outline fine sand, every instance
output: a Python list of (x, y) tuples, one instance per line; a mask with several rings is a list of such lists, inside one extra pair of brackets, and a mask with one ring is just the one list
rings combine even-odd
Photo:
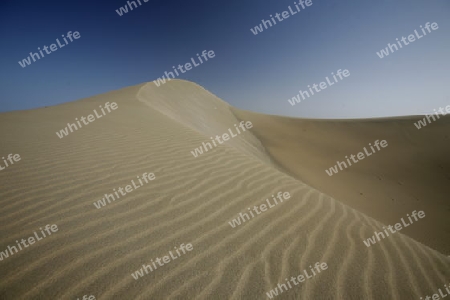
[[(22, 160), (0, 172), (0, 252), (48, 224), (57, 224), (58, 232), (1, 261), (0, 299), (75, 299), (92, 294), (98, 299), (269, 299), (265, 293), (317, 262), (327, 262), (329, 269), (279, 295), (275, 299), (416, 299), (426, 295), (432, 295), (450, 280), (449, 209), (449, 159), (448, 119), (437, 121), (418, 131), (413, 124), (414, 118), (338, 121), (307, 120), (263, 115), (237, 110), (196, 84), (181, 80), (173, 80), (159, 87), (147, 83), (52, 107), (0, 114), (0, 156), (19, 153)], [(387, 139), (388, 148), (329, 178), (324, 171), (346, 155), (358, 152), (374, 139)], [(368, 248), (362, 242), (387, 225), (392, 225), (414, 210), (425, 210), (426, 218)], [(228, 222), (255, 205), (259, 205), (279, 191), (290, 193), (292, 198), (233, 229)], [(253, 122), (252, 129), (195, 158), (190, 152), (213, 136), (225, 133), (242, 120)], [(146, 172), (154, 172), (156, 179), (100, 209), (96, 209), (92, 203)], [(118, 109), (61, 139), (54, 133), (109, 101), (118, 102)], [(130, 275), (157, 257), (161, 257), (182, 243), (193, 245), (193, 250), (137, 280)]]
[[(442, 253), (450, 256), (450, 116), (446, 116), (418, 130), (413, 124), (423, 117), (411, 117), (353, 120), (324, 120), (300, 119), (264, 115), (233, 109), (240, 118), (251, 121), (254, 125), (253, 133), (258, 137), (272, 157), (288, 174), (369, 216), (388, 225), (393, 225), (412, 212), (423, 210), (427, 216), (414, 225), (405, 228), (401, 232)], [(369, 149), (369, 142), (373, 145), (375, 140), (387, 140), (388, 146), (370, 156), (331, 176), (324, 171), (336, 165), (337, 161), (346, 161), (345, 157), (363, 151), (363, 147)]]

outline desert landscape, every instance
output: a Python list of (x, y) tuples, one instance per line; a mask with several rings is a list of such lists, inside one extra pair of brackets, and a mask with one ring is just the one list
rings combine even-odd
[[(53, 106), (0, 113), (0, 155), (19, 154), (21, 159), (0, 172), (0, 249), (1, 261), (0, 300), (42, 299), (82, 299), (82, 295), (95, 295), (96, 299), (375, 299), (416, 299), (445, 290), (450, 278), (450, 202), (449, 116), (443, 118), (417, 131), (413, 124), (424, 116), (372, 119), (334, 120), (303, 119), (260, 114), (235, 108), (194, 82), (176, 79), (159, 86), (149, 82), (88, 98)], [(329, 177), (325, 170), (377, 139), (388, 141), (389, 145), (379, 153)], [(362, 242), (388, 225), (393, 225), (414, 211), (425, 211), (425, 218), (369, 247)], [(229, 222), (280, 192), (288, 192), (291, 197), (233, 228)], [(116, 109), (61, 138), (55, 133), (82, 116), (88, 115), (109, 103), (117, 103)], [(242, 121), (251, 122), (252, 126), (195, 158), (191, 151), (215, 137), (236, 129)], [(317, 262), (328, 266), (298, 285), (293, 283), (277, 294), (269, 293), (295, 276), (311, 272)], [(100, 208), (93, 204), (134, 180), (143, 183)], [(171, 252), (171, 260), (139, 275), (140, 268)], [(35, 236), (37, 241), (12, 254), (7, 252), (9, 247), (18, 247), (21, 239)], [(154, 173), (154, 178), (144, 182), (144, 173)]]

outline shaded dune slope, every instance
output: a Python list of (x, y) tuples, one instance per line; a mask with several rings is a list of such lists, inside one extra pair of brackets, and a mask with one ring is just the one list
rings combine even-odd
[[(427, 216), (418, 223), (403, 229), (402, 232), (443, 253), (450, 255), (450, 197), (450, 116), (443, 117), (418, 130), (413, 123), (424, 117), (412, 117), (354, 120), (323, 120), (301, 119), (264, 115), (234, 109), (236, 115), (243, 119), (250, 120), (256, 125), (253, 132), (261, 141), (274, 160), (289, 174), (348, 205), (386, 224), (393, 225), (413, 211), (425, 211)], [(337, 161), (345, 161), (345, 156), (349, 157), (363, 151), (363, 146), (369, 149), (369, 142), (373, 145), (375, 140), (385, 140), (389, 143), (387, 147), (330, 177), (325, 170), (336, 165)]]
[[(227, 104), (195, 84), (174, 79), (160, 88), (148, 83), (49, 108), (0, 114), (1, 154), (20, 153), (22, 161), (0, 172), (0, 251), (46, 224), (58, 224), (59, 232), (0, 262), (0, 299), (75, 299), (86, 294), (95, 295), (97, 299), (264, 299), (268, 290), (318, 261), (329, 264), (328, 270), (280, 295), (278, 299), (413, 299), (433, 292), (447, 283), (450, 276), (450, 260), (440, 253), (402, 234), (396, 234), (369, 248), (361, 242), (383, 226), (380, 222), (328, 196), (278, 169), (263, 145), (252, 130), (196, 158), (189, 152), (213, 135), (224, 133), (239, 120)], [(55, 133), (76, 117), (87, 116), (93, 109), (108, 101), (116, 101), (119, 106), (117, 110), (60, 140)], [(101, 209), (96, 209), (92, 203), (114, 188), (123, 187), (143, 172), (154, 172), (156, 179)], [(228, 222), (249, 207), (260, 204), (279, 191), (289, 191), (291, 199), (232, 229)], [(192, 243), (193, 250), (138, 280), (132, 279), (131, 274), (152, 259), (163, 256), (180, 243)]]

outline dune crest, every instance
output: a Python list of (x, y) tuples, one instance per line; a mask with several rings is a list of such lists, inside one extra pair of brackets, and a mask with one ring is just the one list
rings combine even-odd
[[(153, 82), (143, 85), (140, 89), (137, 95), (138, 100), (161, 113), (169, 117), (173, 120), (206, 136), (205, 142), (210, 141), (210, 137), (228, 132), (230, 128), (235, 129), (234, 124), (239, 124), (240, 120), (237, 119), (231, 109), (230, 105), (206, 90), (202, 87), (194, 83), (187, 81), (174, 79), (170, 81), (171, 84), (158, 87)], [(260, 159), (265, 162), (270, 163), (270, 159), (259, 140), (255, 138), (250, 130), (246, 134), (230, 140), (226, 144), (234, 147), (240, 151)]]

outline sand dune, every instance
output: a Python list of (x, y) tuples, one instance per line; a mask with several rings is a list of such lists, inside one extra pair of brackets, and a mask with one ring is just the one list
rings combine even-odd
[[(421, 139), (413, 136), (405, 120), (330, 122), (264, 116), (235, 109), (193, 82), (173, 80), (160, 87), (148, 83), (53, 107), (0, 114), (1, 155), (18, 152), (22, 158), (20, 162), (0, 172), (0, 252), (47, 224), (58, 224), (58, 232), (1, 261), (0, 299), (76, 299), (85, 295), (93, 295), (98, 299), (268, 299), (266, 293), (316, 262), (327, 262), (327, 270), (279, 295), (275, 299), (413, 299), (432, 294), (449, 282), (450, 264), (448, 248), (444, 191), (446, 163), (444, 155), (449, 143), (437, 143), (444, 125), (436, 123)], [(328, 163), (352, 152), (351, 148), (373, 137), (393, 140), (387, 151), (368, 162), (328, 179), (324, 171)], [(362, 242), (398, 215), (409, 213), (409, 208), (431, 211), (413, 230), (395, 234), (368, 248)], [(84, 116), (107, 101), (119, 103), (116, 111), (60, 139), (54, 134), (77, 117)], [(224, 133), (241, 120), (250, 120), (255, 125), (252, 129), (195, 158), (190, 152), (214, 135)], [(101, 209), (96, 209), (92, 203), (145, 172), (154, 172), (156, 179)], [(233, 229), (228, 222), (254, 205), (258, 205), (279, 191), (288, 191), (292, 198)], [(191, 243), (194, 250), (136, 280), (130, 275), (155, 257), (160, 257), (183, 243)], [(363, 190), (362, 205), (353, 194)], [(398, 202), (388, 203), (386, 196), (392, 193)], [(417, 204), (406, 196), (417, 194)], [(406, 151), (405, 157), (395, 158), (401, 151)], [(412, 158), (422, 164), (415, 168)], [(422, 174), (409, 173), (422, 169)], [(438, 176), (436, 181), (425, 176)], [(394, 186), (399, 179), (403, 185)]]
[[(233, 109), (237, 116), (255, 123), (255, 128), (252, 132), (257, 135), (267, 150), (287, 173), (350, 206), (386, 224), (393, 224), (414, 210), (424, 210), (427, 214), (418, 227), (410, 226), (402, 232), (427, 245), (450, 256), (450, 204), (449, 200), (450, 188), (450, 116), (446, 116), (418, 130), (414, 125), (421, 117), (409, 117), (359, 120), (311, 120), (262, 115)], [(381, 154), (375, 154), (330, 177), (325, 170), (335, 165), (337, 161), (344, 161), (346, 156), (357, 153), (377, 139), (388, 141), (389, 146), (382, 150)]]

